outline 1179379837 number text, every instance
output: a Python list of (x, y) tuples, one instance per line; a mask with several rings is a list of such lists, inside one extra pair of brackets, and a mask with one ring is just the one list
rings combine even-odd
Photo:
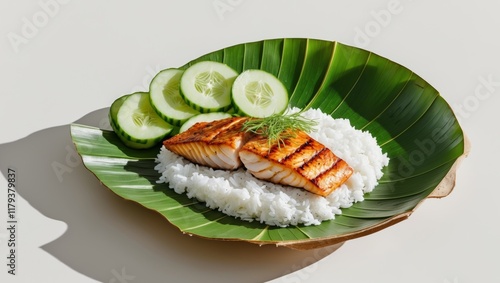
[(17, 180), (17, 173), (16, 169), (12, 168), (8, 168), (7, 173), (7, 219), (6, 228), (8, 232), (7, 241), (7, 249), (8, 253), (6, 258), (7, 260), (7, 272), (12, 275), (16, 275), (17, 270), (16, 270), (18, 258), (17, 257), (17, 228), (18, 222), (16, 214), (17, 212), (17, 192), (16, 188)]

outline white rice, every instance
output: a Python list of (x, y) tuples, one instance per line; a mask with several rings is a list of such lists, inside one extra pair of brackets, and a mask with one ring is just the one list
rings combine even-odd
[(285, 227), (289, 225), (317, 225), (326, 220), (334, 219), (336, 215), (342, 214), (340, 209), (350, 207), (354, 203), (364, 200), (364, 193), (370, 192), (375, 188), (383, 174), (381, 169), (389, 163), (388, 155), (383, 153), (376, 140), (369, 132), (358, 130), (352, 127), (348, 119), (335, 119), (319, 110), (309, 109), (302, 114), (306, 117), (314, 119), (318, 122), (317, 130), (309, 135), (325, 145), (338, 156), (346, 161), (355, 171), (346, 183), (326, 197), (319, 196), (300, 189), (278, 185), (257, 179), (245, 170), (241, 168), (235, 171), (217, 170), (207, 167), (194, 164), (162, 147), (156, 161), (158, 163), (155, 169), (162, 174), (157, 183), (168, 183), (169, 187), (179, 194), (186, 193), (189, 198), (193, 198), (206, 203), (207, 207), (218, 210), (228, 215), (248, 221), (259, 221), (268, 225)]

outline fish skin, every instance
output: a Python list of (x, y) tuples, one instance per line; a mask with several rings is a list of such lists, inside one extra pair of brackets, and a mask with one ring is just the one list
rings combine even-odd
[(291, 136), (284, 139), (282, 143), (276, 142), (270, 145), (267, 138), (259, 136), (250, 139), (240, 150), (239, 155), (242, 162), (249, 172), (258, 178), (280, 184), (303, 188), (313, 193), (323, 196), (327, 196), (346, 181), (353, 174), (353, 169), (343, 160), (334, 154), (331, 150), (312, 138), (306, 133), (302, 131), (293, 132)]

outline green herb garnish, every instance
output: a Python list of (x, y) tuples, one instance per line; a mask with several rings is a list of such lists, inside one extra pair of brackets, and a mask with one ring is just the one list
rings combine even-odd
[(279, 147), (284, 143), (284, 139), (293, 138), (297, 131), (311, 132), (318, 123), (314, 120), (302, 117), (300, 112), (289, 114), (276, 114), (263, 118), (253, 118), (246, 121), (243, 125), (243, 131), (252, 132), (268, 138), (269, 142), (269, 145), (273, 144), (277, 142)]

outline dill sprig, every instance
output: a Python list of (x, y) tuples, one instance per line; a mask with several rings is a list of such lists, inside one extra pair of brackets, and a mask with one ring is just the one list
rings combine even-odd
[(268, 138), (269, 145), (273, 144), (277, 142), (279, 147), (284, 143), (284, 139), (293, 138), (297, 131), (311, 132), (318, 123), (314, 120), (301, 116), (301, 112), (296, 112), (291, 114), (276, 114), (263, 118), (256, 118), (248, 119), (243, 125), (243, 131), (252, 132)]

